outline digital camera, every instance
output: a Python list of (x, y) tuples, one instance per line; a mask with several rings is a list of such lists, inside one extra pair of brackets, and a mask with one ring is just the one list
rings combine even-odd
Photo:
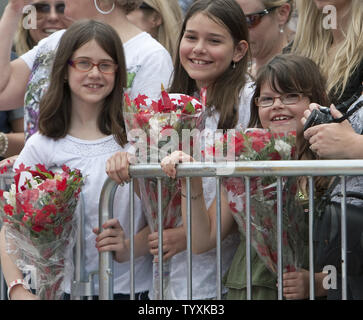
[(332, 116), (330, 112), (330, 108), (321, 106), (317, 109), (313, 109), (310, 115), (306, 121), (304, 125), (304, 131), (311, 127), (321, 124), (329, 123), (333, 123), (333, 122), (337, 123), (341, 122), (345, 120), (349, 117), (362, 106), (362, 101), (356, 104), (352, 110), (347, 111), (354, 102), (359, 99), (361, 93), (361, 89), (360, 92), (353, 95), (351, 98), (336, 106), (336, 110), (337, 109), (345, 115), (340, 118), (336, 119)]

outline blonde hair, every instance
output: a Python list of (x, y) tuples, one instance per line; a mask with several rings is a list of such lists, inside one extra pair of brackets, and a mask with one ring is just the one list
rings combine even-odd
[[(158, 29), (157, 39), (169, 52), (172, 57), (174, 57), (177, 49), (177, 41), (180, 31), (182, 24), (182, 12), (178, 0), (145, 0), (144, 2), (148, 5), (158, 13), (159, 13), (162, 19), (162, 23)], [(148, 10), (144, 10), (145, 12)]]
[(363, 57), (363, 7), (360, 0), (351, 0), (350, 17), (346, 17), (350, 22), (345, 33), (345, 38), (340, 45), (332, 63), (328, 61), (328, 52), (333, 42), (333, 37), (331, 29), (325, 29), (323, 25), (324, 15), (316, 6), (313, 1), (297, 0), (297, 6), (299, 15), (297, 29), (294, 43), (292, 47), (292, 52), (308, 57), (318, 64), (327, 80), (327, 87), (329, 94), (341, 98), (351, 76), (359, 65)]
[(33, 40), (29, 32), (29, 30), (24, 28), (23, 25), (23, 19), (21, 19), (19, 23), (17, 31), (14, 38), (14, 48), (17, 55), (18, 56), (20, 56), (25, 53), (31, 49), (36, 45), (36, 41)]

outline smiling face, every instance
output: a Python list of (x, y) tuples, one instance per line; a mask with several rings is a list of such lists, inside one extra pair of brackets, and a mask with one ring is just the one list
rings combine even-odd
[(232, 62), (238, 62), (244, 55), (248, 47), (243, 40), (236, 46), (230, 33), (225, 27), (217, 23), (202, 13), (196, 13), (187, 22), (184, 34), (181, 40), (179, 52), (180, 56), (180, 61), (183, 67), (190, 77), (195, 80), (199, 88), (210, 85), (229, 68), (231, 68)]
[[(296, 130), (297, 134), (301, 134), (303, 127), (300, 120), (303, 117), (304, 111), (308, 109), (310, 102), (309, 98), (303, 95), (302, 99), (295, 104), (291, 105), (284, 105), (280, 99), (275, 99), (274, 104), (269, 107), (258, 107), (258, 114), (263, 128), (269, 128), (274, 131), (279, 131), (279, 127), (280, 129), (286, 128), (290, 130)], [(279, 97), (282, 93), (278, 93), (273, 90), (268, 82), (264, 82), (261, 87), (260, 93), (260, 97)]]
[[(91, 70), (86, 72), (80, 71), (69, 65), (68, 70), (68, 82), (71, 90), (72, 106), (76, 108), (78, 104), (82, 104), (102, 106), (104, 99), (113, 91), (115, 80), (115, 73), (105, 74), (99, 71), (98, 67), (94, 66)], [(71, 59), (72, 61), (82, 59), (95, 63), (106, 62), (110, 62), (114, 63), (113, 59), (101, 48), (95, 40), (92, 40), (87, 43), (74, 52)]]
[[(269, 56), (274, 53), (276, 45), (279, 43), (281, 35), (279, 23), (276, 17), (276, 12), (272, 11), (271, 13), (264, 15), (261, 19), (259, 24), (255, 26), (248, 29), (249, 31), (251, 53), (253, 58), (263, 59)], [(263, 11), (265, 8), (261, 0), (235, 0), (240, 6), (245, 14), (248, 15), (254, 13)]]
[(64, 14), (64, 1), (56, 0), (48, 0), (44, 1), (42, 0), (32, 2), (35, 6), (37, 14), (37, 29), (30, 29), (29, 33), (32, 39), (37, 43), (42, 39), (59, 30), (67, 28), (71, 24), (71, 20), (68, 19)]

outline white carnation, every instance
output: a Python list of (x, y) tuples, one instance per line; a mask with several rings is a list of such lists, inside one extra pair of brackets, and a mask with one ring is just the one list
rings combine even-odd
[(275, 141), (275, 148), (277, 152), (279, 152), (280, 156), (281, 154), (283, 158), (289, 157), (291, 153), (291, 145), (290, 145), (282, 140), (281, 141), (280, 139)]

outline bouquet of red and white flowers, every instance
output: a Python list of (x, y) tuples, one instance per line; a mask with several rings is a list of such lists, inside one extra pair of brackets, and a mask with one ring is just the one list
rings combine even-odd
[[(132, 101), (125, 93), (124, 117), (129, 140), (134, 147), (136, 157), (139, 163), (160, 163), (163, 158), (174, 151), (181, 150), (189, 154), (199, 153), (198, 145), (199, 131), (204, 129), (204, 119), (203, 115), (204, 107), (199, 100), (193, 97), (181, 94), (169, 94), (162, 89), (162, 96), (157, 102), (144, 95), (140, 95)], [(162, 203), (163, 225), (164, 229), (177, 227), (181, 222), (181, 192), (180, 183), (178, 179), (162, 178)], [(152, 232), (158, 231), (158, 191), (156, 178), (139, 178), (139, 183), (141, 199), (146, 210), (145, 214)], [(164, 287), (164, 295), (168, 298), (169, 264), (166, 260), (163, 265)], [(157, 263), (154, 267), (154, 298), (158, 299), (160, 294)]]
[[(251, 240), (252, 245), (262, 260), (273, 273), (277, 273), (277, 178), (270, 176), (250, 177), (250, 186)], [(272, 133), (269, 129), (257, 129), (236, 130), (230, 135), (225, 134), (219, 143), (226, 149), (230, 149), (233, 158), (227, 159), (234, 161), (291, 160), (295, 158), (295, 144), (296, 132)], [(282, 230), (284, 271), (292, 271), (301, 266), (305, 230), (304, 213), (298, 201), (296, 177), (282, 177), (283, 226)], [(246, 194), (244, 178), (240, 177), (229, 177), (222, 180), (227, 192), (230, 209), (239, 227), (240, 232), (246, 233)], [(215, 153), (218, 148), (218, 142), (213, 149), (209, 148), (209, 153)]]
[(7, 245), (7, 251), (19, 269), (26, 273), (30, 266), (36, 270), (36, 279), (32, 279), (35, 283), (36, 293), (41, 299), (50, 300), (59, 299), (63, 291), (62, 285), (64, 277), (65, 262), (68, 251), (74, 245), (76, 229), (76, 215), (74, 214), (83, 182), (83, 177), (78, 169), (72, 170), (64, 165), (61, 172), (55, 172), (48, 170), (41, 164), (37, 164), (34, 171), (22, 164), (15, 171), (14, 182), (8, 191), (1, 190), (0, 197), (0, 204), (2, 220), (6, 228), (5, 232)]

